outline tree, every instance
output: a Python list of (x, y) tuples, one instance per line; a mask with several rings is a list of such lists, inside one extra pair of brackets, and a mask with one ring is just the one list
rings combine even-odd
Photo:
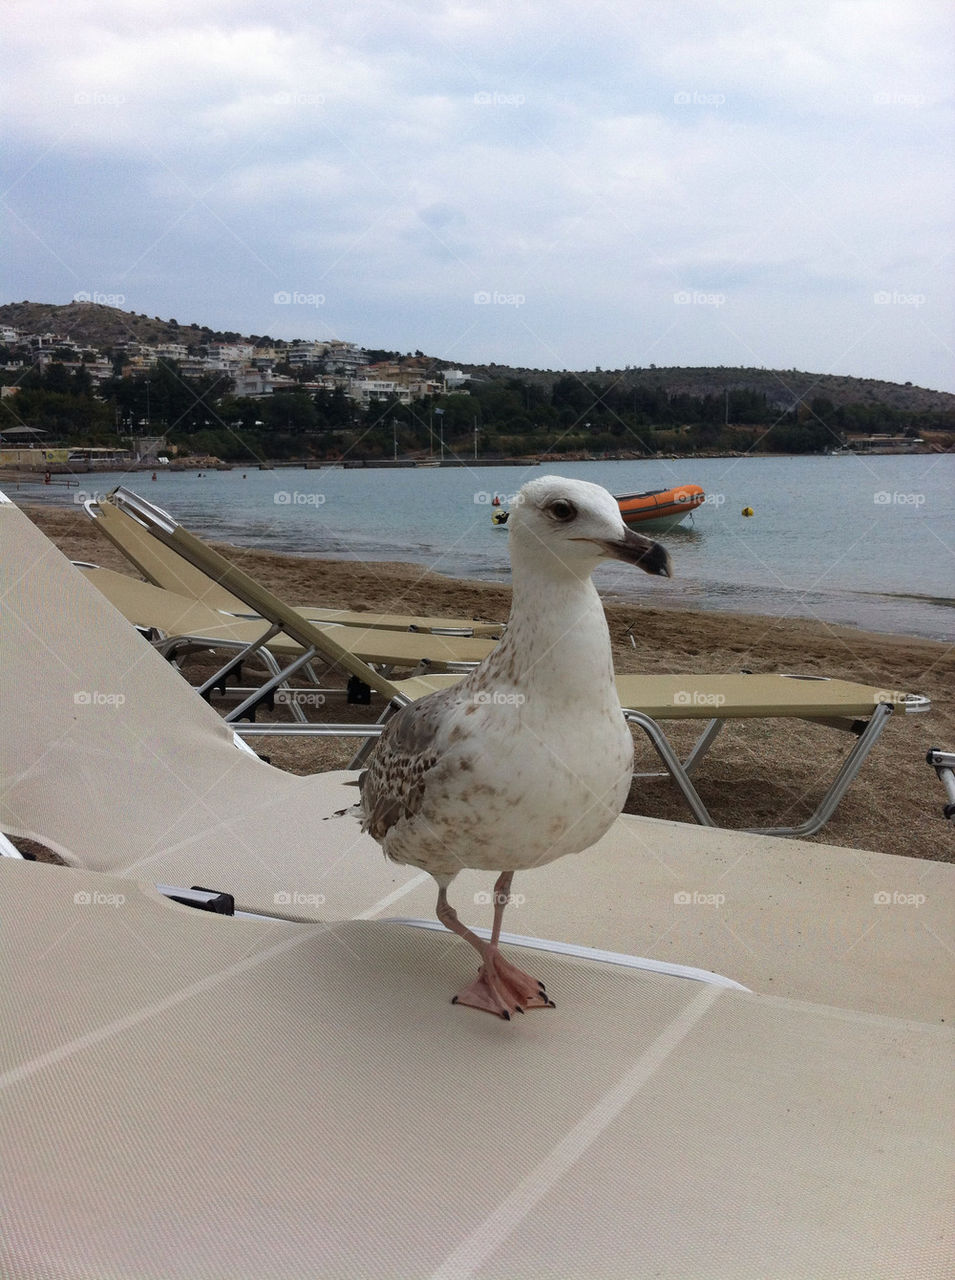
[(47, 366), (43, 376), (43, 386), (49, 391), (59, 393), (68, 393), (71, 389), (71, 377), (69, 372), (62, 363), (54, 361)]

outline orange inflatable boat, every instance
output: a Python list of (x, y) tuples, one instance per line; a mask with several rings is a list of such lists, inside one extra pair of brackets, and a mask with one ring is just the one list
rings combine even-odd
[(649, 527), (661, 530), (677, 525), (706, 500), (704, 490), (698, 485), (691, 484), (640, 493), (616, 496), (624, 522), (631, 526)]

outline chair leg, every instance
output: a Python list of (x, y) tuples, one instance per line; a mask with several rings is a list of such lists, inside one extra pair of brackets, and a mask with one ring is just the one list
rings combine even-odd
[[(351, 770), (363, 767), (377, 745), (379, 734), (368, 738), (362, 745), (347, 766)], [(402, 708), (392, 700), (384, 709), (376, 722), (376, 725), (383, 725)]]
[[(831, 817), (848, 787), (857, 775), (871, 749), (882, 733), (893, 710), (890, 703), (880, 703), (876, 708), (813, 814), (800, 825), (742, 829), (749, 833), (789, 837), (803, 837), (817, 833)], [(718, 731), (713, 728), (715, 721), (710, 724), (690, 754), (685, 766), (680, 761), (658, 723), (650, 717), (638, 711), (626, 710), (624, 714), (628, 722), (637, 724), (647, 735), (700, 825), (716, 826), (688, 774), (697, 765)]]
[[(687, 777), (691, 776), (722, 729), (725, 721), (714, 719), (709, 722), (683, 763), (683, 769)], [(661, 772), (642, 772), (633, 774), (637, 778), (663, 778), (671, 776), (668, 769)], [(633, 723), (637, 722), (635, 717), (640, 713), (624, 712), (628, 719), (634, 717)]]
[[(663, 762), (669, 774), (678, 785), (697, 821), (700, 825), (713, 827), (717, 825), (711, 817), (684, 767), (657, 722), (642, 712), (628, 709), (623, 713), (629, 723), (637, 724), (646, 734)], [(693, 764), (698, 763), (697, 747), (690, 757), (696, 756)]]
[(684, 771), (688, 777), (692, 774), (705, 755), (711, 745), (723, 728), (725, 722), (719, 719), (712, 719), (683, 763)]
[(833, 814), (847, 788), (857, 775), (872, 747), (881, 735), (893, 710), (892, 704), (880, 703), (877, 707), (817, 808), (808, 820), (795, 827), (783, 827), (748, 829), (749, 833), (801, 837), (816, 834)]
[(948, 796), (948, 803), (944, 804), (943, 812), (946, 819), (951, 820), (955, 817), (955, 753), (947, 752), (937, 748), (931, 748), (928, 752), (926, 758), (927, 763), (933, 767)]

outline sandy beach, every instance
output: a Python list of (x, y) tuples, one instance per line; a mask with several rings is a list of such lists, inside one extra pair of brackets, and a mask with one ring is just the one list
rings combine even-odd
[[(734, 614), (662, 610), (605, 601), (618, 672), (779, 672), (826, 675), (929, 696), (933, 704), (929, 714), (894, 716), (831, 820), (815, 841), (943, 861), (955, 861), (955, 827), (942, 817), (944, 790), (924, 758), (929, 747), (955, 748), (955, 648), (935, 641), (870, 633), (811, 621)], [(810, 813), (821, 793), (819, 779), (828, 781), (851, 746), (849, 735), (817, 725), (765, 720), (732, 722), (721, 734), (695, 777), (698, 789), (717, 821), (729, 827), (799, 822)], [(351, 609), (464, 616), (500, 621), (507, 620), (510, 592), (504, 585), (448, 578), (407, 563), (367, 563), (312, 559), (219, 546), (223, 552), (287, 601)], [(79, 511), (32, 507), (28, 514), (70, 558), (132, 573), (131, 567)], [(277, 765), (300, 774), (345, 766), (354, 744), (270, 739), (258, 748)], [(683, 821), (690, 817), (680, 794), (668, 779), (634, 779), (627, 812)], [(636, 738), (636, 770), (656, 770), (659, 762), (641, 733)], [(696, 735), (692, 725), (669, 722), (666, 729), (678, 747), (688, 750)]]

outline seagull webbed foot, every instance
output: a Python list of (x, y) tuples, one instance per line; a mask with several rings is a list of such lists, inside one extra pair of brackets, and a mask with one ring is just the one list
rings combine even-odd
[(461, 990), (451, 1002), (490, 1012), (507, 1020), (515, 1013), (537, 1008), (554, 1008), (555, 1004), (548, 997), (543, 983), (527, 974), (505, 959), (496, 947), (489, 946), (476, 980)]

